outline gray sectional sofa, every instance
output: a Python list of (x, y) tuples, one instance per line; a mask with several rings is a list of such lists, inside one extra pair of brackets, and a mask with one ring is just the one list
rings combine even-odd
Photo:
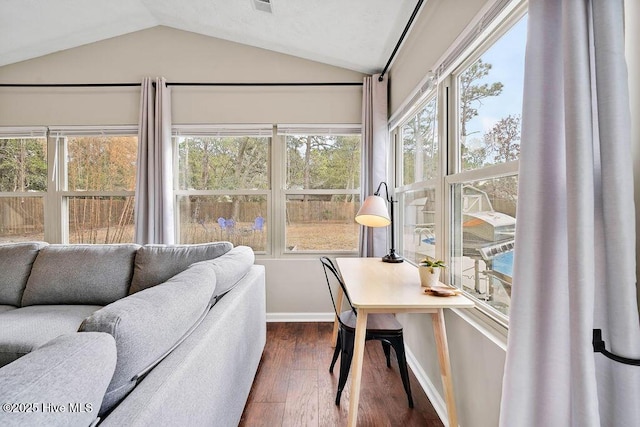
[(265, 275), (263, 266), (254, 265), (254, 254), (250, 248), (225, 242), (197, 245), (50, 245), (40, 242), (0, 244), (0, 405), (0, 425), (17, 425), (183, 426), (234, 426), (238, 424), (265, 345), (266, 333)]

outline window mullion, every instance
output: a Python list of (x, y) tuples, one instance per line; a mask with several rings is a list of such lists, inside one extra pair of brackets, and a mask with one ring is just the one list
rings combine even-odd
[(273, 142), (273, 147), (272, 180), (273, 184), (272, 191), (273, 191), (272, 206), (273, 217), (270, 223), (274, 229), (271, 235), (272, 252), (276, 257), (280, 257), (284, 253), (286, 226), (286, 198), (285, 194), (286, 182), (286, 158), (287, 158), (285, 137), (277, 134), (277, 129), (274, 125)]
[(52, 243), (63, 243), (63, 237), (62, 200), (60, 195), (61, 181), (61, 172), (64, 166), (64, 159), (62, 142), (62, 138), (49, 136), (47, 139), (47, 162), (48, 166), (47, 189), (47, 194), (45, 197), (45, 230), (44, 237), (45, 241)]

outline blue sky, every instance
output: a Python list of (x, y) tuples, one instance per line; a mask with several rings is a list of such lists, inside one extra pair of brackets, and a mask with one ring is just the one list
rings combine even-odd
[(471, 138), (481, 138), (483, 134), (490, 130), (497, 121), (509, 115), (521, 115), (524, 68), (524, 58), (526, 38), (527, 17), (525, 16), (490, 48), (481, 57), (484, 62), (492, 64), (492, 68), (488, 76), (483, 79), (482, 83), (502, 82), (504, 86), (501, 94), (496, 97), (485, 98), (480, 106), (474, 105), (478, 110), (479, 114), (466, 125), (468, 133), (475, 132)]

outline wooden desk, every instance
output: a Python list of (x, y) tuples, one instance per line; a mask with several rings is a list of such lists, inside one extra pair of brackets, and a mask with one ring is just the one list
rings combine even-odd
[[(436, 297), (424, 294), (420, 285), (419, 275), (416, 267), (405, 262), (396, 264), (382, 262), (380, 258), (337, 258), (337, 263), (352, 303), (358, 312), (355, 334), (354, 352), (351, 368), (352, 377), (350, 394), (348, 426), (352, 427), (356, 426), (364, 353), (367, 318), (369, 313), (393, 313), (410, 312), (431, 314), (450, 427), (458, 426), (452, 382), (448, 347), (443, 310), (447, 308), (470, 308), (474, 306), (473, 302), (464, 296)], [(336, 318), (334, 325), (334, 343), (336, 338), (338, 323)], [(339, 289), (338, 302), (340, 308), (343, 295)]]

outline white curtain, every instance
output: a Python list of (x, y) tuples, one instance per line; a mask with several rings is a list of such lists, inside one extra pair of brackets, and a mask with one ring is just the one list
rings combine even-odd
[[(388, 123), (387, 99), (388, 79), (379, 80), (380, 74), (365, 77), (363, 81), (362, 122), (362, 174), (361, 203), (370, 195), (374, 193), (380, 182), (387, 180), (387, 166), (389, 139), (387, 121)], [(360, 256), (379, 257), (386, 255), (393, 242), (387, 242), (388, 227), (376, 228), (361, 226), (360, 242), (359, 249)], [(392, 182), (388, 187), (393, 188)]]
[(171, 134), (171, 105), (170, 90), (166, 85), (165, 78), (144, 78), (142, 85), (140, 114), (136, 189), (135, 194), (135, 241), (139, 244), (157, 243), (170, 244), (175, 243), (174, 230), (173, 197), (172, 153)]
[(640, 333), (636, 303), (635, 270), (635, 215), (631, 156), (629, 101), (626, 66), (624, 60), (623, 0), (530, 0), (526, 56), (515, 258), (508, 347), (503, 385), (500, 425), (504, 427), (640, 426), (640, 367), (619, 364), (593, 352), (592, 329), (602, 329), (608, 351), (631, 358), (640, 358)]

